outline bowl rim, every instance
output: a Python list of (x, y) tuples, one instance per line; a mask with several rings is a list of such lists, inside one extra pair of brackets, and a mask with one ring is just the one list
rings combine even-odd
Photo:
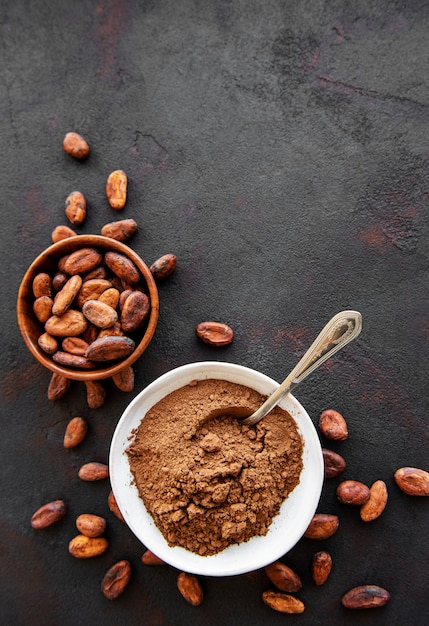
[[(143, 389), (125, 409), (117, 424), (111, 442), (109, 454), (109, 472), (112, 491), (125, 521), (136, 537), (149, 549), (165, 562), (172, 566), (194, 574), (213, 576), (227, 576), (241, 574), (261, 568), (275, 561), (291, 550), (302, 537), (318, 507), (324, 480), (324, 469), (321, 443), (315, 427), (308, 413), (295, 397), (289, 394), (278, 404), (288, 410), (297, 422), (301, 434), (305, 434), (305, 443), (303, 457), (304, 463), (300, 483), (282, 504), (279, 515), (274, 518), (267, 535), (252, 537), (249, 541), (230, 546), (220, 553), (209, 556), (200, 556), (180, 547), (170, 547), (158, 529), (139, 496), (131, 474), (125, 450), (130, 444), (133, 429), (137, 427), (146, 412), (153, 404), (173, 390), (183, 386), (196, 379), (215, 378), (229, 380), (228, 375), (236, 374), (243, 380), (252, 377), (248, 382), (232, 381), (252, 387), (264, 388), (267, 395), (280, 386), (275, 380), (256, 370), (237, 364), (219, 361), (201, 361), (180, 366), (163, 374)], [(300, 511), (299, 525), (289, 517), (291, 505)], [(286, 508), (286, 516), (291, 524), (290, 532), (285, 533), (281, 526)], [(309, 493), (305, 492), (305, 502), (300, 501), (300, 484), (302, 490), (305, 486), (310, 488)], [(253, 554), (255, 548), (259, 558), (242, 559), (243, 555)], [(149, 400), (148, 407), (143, 406), (145, 399)], [(185, 374), (187, 379), (180, 379), (181, 374)], [(136, 413), (141, 408), (142, 413)]]
[[(73, 380), (84, 381), (94, 381), (108, 378), (118, 373), (135, 362), (147, 348), (154, 334), (157, 325), (159, 314), (159, 297), (156, 282), (149, 268), (137, 252), (123, 242), (102, 235), (84, 234), (77, 234), (54, 243), (46, 248), (34, 259), (25, 272), (20, 284), (17, 297), (17, 321), (20, 332), (27, 347), (37, 361), (52, 372)], [(81, 370), (68, 368), (56, 363), (45, 353), (41, 349), (32, 338), (27, 327), (28, 296), (31, 292), (31, 283), (37, 273), (41, 272), (40, 265), (47, 263), (50, 258), (60, 257), (67, 253), (61, 254), (64, 248), (72, 247), (78, 249), (80, 243), (82, 247), (94, 247), (99, 246), (104, 249), (108, 247), (112, 250), (126, 255), (136, 264), (146, 283), (151, 304), (149, 316), (144, 334), (134, 350), (127, 358), (110, 365), (93, 370)]]

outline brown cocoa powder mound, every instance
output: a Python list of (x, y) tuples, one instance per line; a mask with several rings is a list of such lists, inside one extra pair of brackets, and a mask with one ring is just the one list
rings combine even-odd
[(148, 411), (133, 434), (134, 438), (127, 450), (131, 472), (145, 506), (170, 546), (180, 546), (200, 555), (214, 555), (232, 544), (244, 542), (256, 535), (265, 535), (274, 516), (278, 514), (281, 504), (299, 482), (302, 465), (303, 443), (295, 422), (288, 412), (278, 407), (253, 427), (242, 425), (238, 419), (223, 415), (206, 421), (211, 409), (226, 409), (230, 406), (244, 406), (253, 411), (261, 405), (265, 397), (250, 388), (230, 382), (210, 379), (194, 382), (169, 394)]

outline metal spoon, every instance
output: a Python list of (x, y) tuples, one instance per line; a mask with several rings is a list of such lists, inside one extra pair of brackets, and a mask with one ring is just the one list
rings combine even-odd
[(254, 425), (269, 413), (280, 401), (286, 395), (311, 373), (334, 354), (359, 335), (362, 328), (362, 316), (358, 311), (346, 310), (337, 314), (327, 323), (295, 367), (276, 391), (268, 397), (266, 401), (253, 413), (247, 417), (249, 411), (242, 407), (230, 407), (213, 411), (211, 417), (222, 415), (230, 415), (241, 418), (242, 423), (248, 425)]

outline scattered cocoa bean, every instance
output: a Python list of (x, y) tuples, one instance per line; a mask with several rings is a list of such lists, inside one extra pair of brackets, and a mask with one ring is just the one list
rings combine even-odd
[(112, 379), (114, 383), (121, 391), (128, 392), (132, 391), (134, 388), (135, 375), (132, 366), (127, 366), (117, 373), (112, 376)]
[(139, 291), (132, 291), (126, 299), (123, 305), (120, 318), (121, 326), (126, 333), (136, 331), (142, 324), (149, 312), (150, 308), (150, 302), (147, 295)]
[(163, 565), (166, 563), (165, 562), (155, 555), (152, 551), (148, 550), (146, 550), (143, 554), (141, 558), (141, 560), (143, 564), (152, 566), (153, 565)]
[(386, 605), (390, 599), (390, 595), (388, 591), (376, 585), (361, 585), (363, 586), (358, 586), (351, 589), (345, 594), (343, 596), (341, 601), (344, 607), (351, 609), (365, 609), (379, 607)]
[(63, 500), (59, 499), (47, 503), (41, 506), (32, 516), (30, 522), (32, 527), (37, 530), (46, 528), (54, 524), (64, 517), (66, 513), (66, 506)]
[(101, 589), (103, 594), (107, 599), (112, 600), (117, 599), (124, 591), (130, 580), (132, 571), (130, 562), (126, 560), (121, 560), (112, 566), (105, 574), (101, 582)]
[(71, 384), (71, 380), (58, 373), (54, 372), (51, 377), (48, 387), (47, 396), (50, 401), (55, 401), (62, 397), (68, 390)]
[(380, 480), (376, 480), (370, 487), (370, 496), (368, 501), (361, 506), (360, 512), (360, 516), (363, 521), (368, 522), (373, 520), (379, 517), (385, 508), (387, 503), (388, 495), (387, 487), (384, 481)]
[(172, 274), (176, 267), (177, 263), (177, 257), (173, 254), (169, 253), (162, 256), (153, 263), (149, 268), (155, 280), (163, 280)]
[(328, 552), (324, 551), (318, 551), (313, 555), (312, 562), (312, 576), (313, 580), (317, 586), (323, 585), (327, 580), (331, 571), (332, 567), (332, 557)]
[(345, 470), (346, 466), (346, 462), (344, 458), (339, 454), (331, 450), (324, 448), (322, 448), (323, 459), (324, 463), (324, 477), (328, 479), (337, 477)]
[(82, 514), (77, 517), (76, 522), (76, 526), (81, 534), (92, 538), (101, 536), (105, 531), (107, 524), (105, 518), (94, 514)]
[(265, 567), (265, 572), (271, 582), (281, 591), (294, 593), (301, 589), (302, 585), (302, 581), (298, 574), (289, 567), (280, 561), (277, 561)]
[(123, 522), (125, 522), (125, 520), (119, 508), (115, 497), (113, 493), (113, 491), (110, 491), (107, 502), (108, 502), (108, 507), (111, 512), (119, 519)]
[(365, 504), (370, 499), (370, 491), (369, 487), (360, 481), (350, 480), (342, 481), (337, 487), (336, 492), (337, 499), (344, 504), (359, 505)]
[(138, 227), (137, 222), (133, 219), (124, 219), (109, 223), (104, 225), (101, 230), (101, 235), (123, 242), (124, 242), (131, 238), (136, 232)]
[(87, 158), (90, 151), (89, 146), (86, 140), (79, 134), (71, 131), (66, 134), (63, 140), (63, 147), (66, 153), (72, 156), (77, 159), (81, 160)]
[(429, 472), (425, 471), (425, 470), (413, 467), (402, 467), (394, 472), (394, 479), (399, 488), (405, 493), (412, 496), (429, 496)]
[(116, 210), (119, 210), (123, 209), (126, 203), (127, 195), (127, 189), (128, 181), (126, 173), (122, 170), (114, 170), (108, 177), (106, 185), (106, 195), (110, 206)]
[(105, 479), (109, 477), (109, 470), (108, 465), (102, 463), (96, 462), (88, 462), (81, 467), (78, 473), (79, 478), (85, 481), (96, 481)]
[(52, 281), (50, 275), (44, 272), (40, 272), (35, 276), (33, 280), (32, 285), (33, 294), (36, 299), (42, 296), (47, 296), (52, 297)]
[(135, 345), (134, 341), (130, 338), (125, 336), (107, 336), (96, 340), (91, 343), (87, 351), (86, 356), (90, 361), (101, 362), (120, 359), (129, 356), (134, 351)]
[(186, 601), (193, 606), (197, 606), (201, 604), (203, 600), (203, 590), (201, 584), (199, 580), (195, 575), (184, 572), (180, 572), (177, 578), (177, 586), (181, 594)]
[(51, 235), (52, 242), (55, 243), (64, 239), (72, 237), (77, 236), (77, 233), (69, 227), (65, 225), (58, 225), (53, 231)]
[(319, 427), (323, 435), (328, 439), (341, 441), (347, 439), (348, 435), (348, 431), (347, 424), (343, 416), (337, 411), (329, 409), (322, 411), (319, 420)]
[(134, 263), (126, 256), (120, 253), (112, 251), (107, 251), (104, 257), (105, 263), (110, 270), (123, 281), (132, 284), (138, 283), (140, 279), (140, 274), (138, 269)]
[(234, 335), (233, 329), (224, 323), (216, 322), (212, 322), (202, 322), (196, 326), (196, 334), (203, 342), (216, 347), (221, 347), (229, 344), (233, 341)]
[(69, 221), (74, 225), (78, 225), (82, 224), (85, 220), (86, 216), (86, 200), (84, 195), (79, 191), (74, 191), (67, 196), (65, 203), (65, 214)]
[(40, 348), (45, 352), (50, 355), (54, 354), (58, 349), (58, 341), (48, 333), (44, 332), (38, 339), (37, 342)]
[(82, 559), (91, 558), (102, 554), (108, 549), (108, 542), (106, 538), (102, 537), (88, 537), (82, 534), (79, 534), (72, 539), (69, 544), (69, 552), (73, 557)]
[(65, 431), (63, 443), (64, 447), (68, 449), (73, 448), (80, 444), (85, 438), (87, 434), (88, 428), (88, 424), (86, 420), (82, 417), (76, 416), (69, 421)]
[(85, 381), (86, 390), (87, 394), (87, 402), (89, 407), (94, 409), (99, 408), (104, 404), (106, 397), (106, 391), (102, 383), (98, 381)]
[(304, 537), (312, 539), (323, 540), (328, 538), (335, 534), (339, 526), (339, 520), (338, 516), (329, 514), (316, 513), (313, 517), (307, 529), (304, 534)]
[(290, 614), (300, 614), (305, 610), (305, 606), (303, 602), (296, 597), (286, 593), (277, 592), (269, 590), (263, 591), (262, 598), (264, 603), (274, 610), (280, 612)]

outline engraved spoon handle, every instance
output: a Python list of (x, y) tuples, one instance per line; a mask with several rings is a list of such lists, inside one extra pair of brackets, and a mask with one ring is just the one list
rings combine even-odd
[(339, 313), (330, 320), (322, 330), (295, 367), (276, 391), (250, 416), (242, 420), (242, 424), (253, 425), (259, 421), (289, 392), (330, 357), (359, 335), (362, 328), (362, 316), (358, 311), (347, 310)]

